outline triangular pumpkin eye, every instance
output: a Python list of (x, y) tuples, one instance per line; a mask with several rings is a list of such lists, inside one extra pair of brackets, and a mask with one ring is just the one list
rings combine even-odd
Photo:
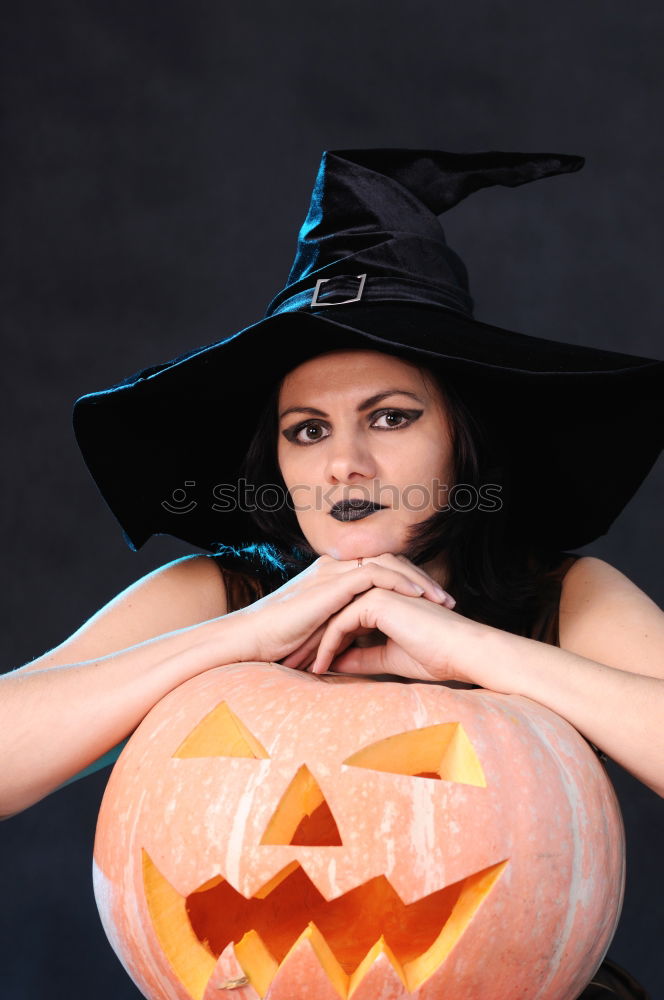
[(203, 718), (185, 739), (173, 755), (176, 758), (191, 758), (220, 756), (265, 759), (270, 757), (260, 743), (234, 713), (230, 709), (226, 703), (222, 702)]
[(443, 723), (397, 734), (371, 744), (347, 758), (343, 763), (347, 765), (385, 772), (435, 779), (486, 787), (486, 782), (481, 764), (461, 723)]

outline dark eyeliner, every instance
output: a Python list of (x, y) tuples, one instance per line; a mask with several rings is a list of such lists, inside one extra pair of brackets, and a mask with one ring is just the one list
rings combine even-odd
[[(393, 407), (385, 407), (370, 414), (369, 419), (371, 424), (382, 416), (390, 414), (395, 414), (405, 418), (405, 422), (395, 427), (375, 428), (381, 431), (396, 431), (406, 428), (416, 421), (423, 413), (423, 409), (409, 410)], [(307, 427), (313, 425), (325, 426), (325, 422), (315, 418), (311, 418), (290, 428), (286, 428), (281, 432), (288, 441), (299, 446), (309, 446), (324, 438), (310, 440), (309, 442), (297, 440), (298, 434)]]
[[(290, 442), (299, 445), (308, 446), (306, 442), (297, 440), (297, 435), (306, 427), (313, 424), (323, 424), (319, 419), (309, 419), (290, 428), (287, 428), (282, 431), (283, 436)], [(312, 444), (316, 443), (315, 439), (307, 443)]]
[(370, 417), (372, 423), (382, 416), (390, 414), (396, 414), (406, 418), (406, 422), (395, 427), (376, 428), (380, 430), (400, 430), (411, 425), (425, 412), (421, 409), (417, 410), (408, 410), (392, 407), (388, 407), (372, 413)]

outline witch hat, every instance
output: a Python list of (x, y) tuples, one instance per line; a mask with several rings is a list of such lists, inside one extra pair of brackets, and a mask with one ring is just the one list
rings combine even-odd
[(234, 491), (264, 398), (285, 373), (310, 357), (335, 349), (361, 348), (396, 354), (467, 385), (483, 410), (508, 427), (512, 463), (517, 472), (519, 507), (533, 542), (562, 549), (580, 547), (605, 533), (648, 473), (662, 447), (664, 362), (564, 343), (505, 330), (474, 319), (465, 265), (447, 244), (438, 216), (481, 187), (518, 184), (582, 168), (583, 159), (577, 156), (496, 152), (461, 154), (433, 150), (373, 149), (324, 152), (289, 278), (260, 321), (222, 339), (136, 373), (109, 388), (77, 399), (73, 415), (75, 434), (91, 474), (134, 550), (155, 533), (167, 533), (207, 550), (261, 540), (248, 510)]

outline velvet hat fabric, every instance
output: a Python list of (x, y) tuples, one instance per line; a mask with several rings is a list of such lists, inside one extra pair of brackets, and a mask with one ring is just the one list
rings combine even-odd
[(582, 168), (583, 160), (577, 156), (494, 152), (461, 154), (432, 150), (372, 149), (324, 152), (289, 278), (259, 321), (241, 331), (134, 374), (112, 387), (78, 398), (73, 415), (75, 434), (89, 469), (131, 547), (137, 550), (152, 534), (167, 533), (205, 549), (263, 541), (250, 519), (250, 500), (238, 485), (239, 472), (267, 395), (281, 377), (304, 360), (333, 349), (381, 350), (431, 368), (465, 390), (469, 404), (496, 428), (514, 473), (513, 520), (538, 544), (564, 549), (579, 547), (604, 534), (646, 476), (662, 448), (664, 362), (532, 337), (475, 320), (465, 265), (447, 244), (438, 216), (480, 188), (493, 185), (513, 186)]

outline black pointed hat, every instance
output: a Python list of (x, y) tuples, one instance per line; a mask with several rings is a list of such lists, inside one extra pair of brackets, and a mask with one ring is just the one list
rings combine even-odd
[(264, 400), (279, 379), (302, 361), (330, 350), (358, 348), (394, 353), (465, 386), (486, 416), (502, 425), (509, 440), (523, 521), (533, 542), (562, 549), (580, 547), (605, 533), (650, 470), (662, 447), (664, 362), (528, 336), (483, 323), (473, 317), (466, 267), (446, 242), (438, 216), (478, 189), (493, 185), (512, 186), (582, 168), (583, 158), (568, 155), (491, 152), (460, 154), (432, 150), (372, 149), (324, 152), (287, 284), (271, 301), (263, 319), (212, 344), (135, 373), (113, 387), (78, 398), (73, 415), (75, 433), (88, 468), (134, 550), (153, 534), (166, 533), (208, 550), (260, 540), (246, 504), (238, 499), (237, 479)]

